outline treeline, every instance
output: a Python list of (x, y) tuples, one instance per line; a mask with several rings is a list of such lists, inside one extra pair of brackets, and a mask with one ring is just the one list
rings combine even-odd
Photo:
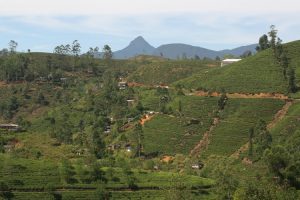
[[(7, 48), (0, 51), (0, 80), (8, 82), (17, 81), (32, 81), (41, 78), (44, 80), (59, 80), (62, 76), (62, 71), (76, 72), (77, 71), (85, 71), (96, 75), (100, 74), (99, 69), (100, 61), (94, 58), (98, 55), (100, 55), (98, 47), (92, 48), (92, 47), (85, 53), (81, 54), (81, 45), (76, 39), (72, 44), (60, 45), (54, 48), (53, 54), (45, 53), (33, 53), (28, 49), (28, 53), (18, 53), (17, 50), (18, 43), (14, 41), (10, 41), (8, 50)], [(107, 60), (111, 60), (112, 56), (111, 48), (106, 44), (103, 49), (103, 59), (106, 61), (101, 63), (105, 66), (112, 64)]]
[(288, 92), (294, 93), (297, 91), (295, 70), (294, 67), (290, 66), (290, 60), (287, 55), (288, 54), (287, 50), (283, 47), (282, 42), (282, 40), (277, 36), (278, 32), (273, 24), (270, 28), (270, 31), (267, 36), (267, 34), (262, 35), (259, 39), (259, 44), (256, 48), (257, 52), (262, 51), (271, 48), (273, 53), (275, 63), (279, 64), (282, 70), (283, 76), (286, 81), (287, 79), (288, 85)]

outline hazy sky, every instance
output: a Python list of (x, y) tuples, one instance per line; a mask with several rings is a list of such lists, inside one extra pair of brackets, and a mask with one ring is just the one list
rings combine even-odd
[(33, 51), (52, 51), (56, 45), (70, 43), (77, 38), (85, 51), (91, 46), (97, 46), (101, 47), (105, 44), (110, 44), (114, 51), (123, 48), (134, 38), (141, 35), (151, 44), (156, 47), (162, 44), (171, 43), (185, 43), (217, 50), (236, 47), (242, 45), (256, 43), (259, 36), (268, 31), (271, 24), (275, 24), (279, 30), (279, 35), (285, 42), (300, 39), (300, 0), (295, 0), (0, 0), (0, 48), (7, 47), (9, 40), (13, 39), (19, 43), (18, 50), (25, 50), (29, 48)]

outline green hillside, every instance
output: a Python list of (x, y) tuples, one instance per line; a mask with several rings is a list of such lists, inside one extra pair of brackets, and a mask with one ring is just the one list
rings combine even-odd
[[(183, 84), (186, 88), (201, 89), (201, 88), (213, 91), (222, 91), (223, 88), (227, 92), (254, 93), (264, 92), (287, 93), (287, 82), (284, 78), (281, 67), (276, 63), (271, 49), (268, 49), (253, 56), (246, 58), (239, 62), (220, 68), (216, 68), (204, 73), (203, 72), (195, 74), (185, 79), (179, 81), (174, 84)], [(300, 60), (298, 55), (300, 54), (300, 41), (284, 44), (290, 63), (291, 67), (295, 68), (299, 84), (300, 68)]]
[[(227, 95), (213, 95), (211, 91), (220, 91), (246, 93), (270, 92), (287, 93), (287, 81), (283, 77), (280, 67), (275, 64), (271, 55), (271, 50), (266, 50), (239, 62), (222, 68), (217, 67), (218, 62), (205, 60), (184, 60), (172, 61), (154, 57), (142, 56), (129, 60), (99, 60), (86, 56), (78, 57), (63, 55), (35, 53), (14, 54), (0, 57), (0, 124), (14, 123), (20, 125), (22, 129), (15, 131), (6, 130), (7, 125), (0, 129), (0, 198), (23, 199), (97, 199), (108, 194), (110, 199), (201, 199), (227, 199), (226, 194), (239, 196), (247, 191), (273, 195), (271, 199), (298, 199), (296, 195), (300, 188), (299, 133), (300, 104), (296, 94), (289, 95), (289, 99), (281, 99), (277, 96)], [(300, 49), (300, 42), (296, 41), (285, 45), (292, 66), (296, 68), (296, 76), (299, 81)], [(251, 140), (252, 146), (243, 150), (235, 156), (230, 156)], [(208, 94), (197, 96), (192, 89), (209, 90)], [(125, 80), (139, 84), (120, 87), (118, 83)], [(166, 84), (172, 87), (155, 87), (159, 84)], [(272, 121), (272, 129), (266, 126)], [(250, 138), (251, 127), (254, 132)]]
[(204, 72), (208, 70), (217, 66), (217, 63), (213, 61), (202, 61), (196, 60), (192, 61), (188, 60), (182, 61), (156, 61), (152, 62), (148, 61), (141, 62), (141, 64), (137, 70), (128, 77), (128, 81), (136, 82), (141, 83), (152, 85), (163, 84), (169, 84), (179, 80), (190, 76), (195, 73), (200, 72)]
[(223, 112), (222, 110), (220, 124), (216, 128), (211, 134), (212, 135), (208, 149), (205, 153), (207, 155), (215, 154), (218, 155), (224, 155), (228, 156), (235, 152), (240, 147), (244, 144), (248, 142), (249, 136), (249, 129), (255, 125), (259, 119), (266, 121), (267, 123), (271, 121), (278, 110), (280, 110), (284, 104), (284, 102), (280, 100), (264, 99), (265, 100), (257, 99), (229, 99), (229, 100)]

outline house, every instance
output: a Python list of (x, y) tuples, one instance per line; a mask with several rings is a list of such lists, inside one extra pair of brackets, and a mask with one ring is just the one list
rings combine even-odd
[(149, 115), (152, 115), (156, 113), (153, 111), (147, 111), (145, 112)]
[(21, 130), (21, 127), (19, 125), (15, 124), (0, 124), (0, 129), (3, 129), (9, 131), (17, 131)]
[(156, 85), (156, 88), (167, 89), (169, 89), (169, 86), (164, 84), (159, 84), (161, 85)]
[(128, 106), (133, 106), (133, 105), (135, 101), (136, 100), (130, 99), (127, 100)]
[(223, 67), (229, 64), (231, 64), (239, 61), (242, 59), (225, 59), (221, 61), (221, 67)]
[(132, 148), (130, 144), (126, 144), (125, 147), (125, 148), (127, 152), (131, 152)]
[(127, 86), (127, 82), (123, 81), (121, 82), (120, 83), (119, 81), (118, 86), (120, 90), (125, 90), (126, 89), (128, 85)]
[(199, 164), (194, 164), (190, 167), (192, 167), (192, 169), (199, 169), (200, 168)]
[(108, 134), (109, 133), (111, 132), (111, 126), (106, 126), (104, 129), (104, 133)]
[(67, 82), (67, 78), (63, 77), (61, 79), (60, 77), (60, 82), (64, 83), (65, 85)]
[(135, 118), (130, 117), (132, 118), (127, 118), (127, 121), (128, 123), (133, 122)]

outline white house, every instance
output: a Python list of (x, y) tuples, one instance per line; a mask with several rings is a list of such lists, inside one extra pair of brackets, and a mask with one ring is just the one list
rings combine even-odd
[(234, 63), (239, 61), (242, 59), (225, 59), (221, 61), (221, 67), (226, 66), (226, 65)]
[(16, 124), (0, 124), (0, 129), (2, 129), (10, 131), (18, 131), (22, 128), (18, 125)]

